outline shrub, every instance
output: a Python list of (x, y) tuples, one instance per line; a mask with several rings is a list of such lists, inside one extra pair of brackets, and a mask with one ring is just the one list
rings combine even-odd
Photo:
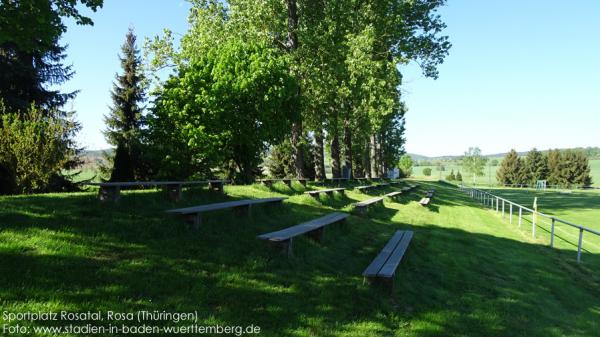
[(424, 168), (422, 172), (423, 172), (423, 175), (427, 176), (431, 176), (432, 172), (432, 169), (430, 168)]
[(68, 168), (76, 161), (77, 150), (73, 146), (71, 136), (80, 128), (68, 115), (66, 119), (57, 112), (49, 111), (44, 111), (33, 106), (24, 113), (18, 113), (8, 112), (2, 103), (0, 103), (0, 115), (2, 115), (0, 122), (0, 170), (2, 174), (2, 194), (44, 192), (60, 190), (67, 186), (72, 188), (73, 186), (62, 173), (63, 169)]
[(454, 181), (457, 180), (453, 170), (451, 170), (451, 172), (447, 177), (446, 175), (446, 180), (450, 181)]

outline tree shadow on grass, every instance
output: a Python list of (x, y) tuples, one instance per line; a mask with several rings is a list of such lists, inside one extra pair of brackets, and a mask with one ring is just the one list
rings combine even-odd
[(277, 181), (271, 185), (267, 185), (260, 183), (256, 183), (251, 186), (254, 188), (260, 190), (272, 192), (280, 194), (288, 195), (289, 196), (303, 193), (309, 189), (297, 181), (293, 181), (290, 186), (281, 181)]
[[(489, 235), (442, 227), (432, 224), (417, 226), (389, 221), (398, 210), (383, 207), (371, 218), (349, 217), (347, 223), (327, 226), (323, 243), (316, 243), (304, 237), (294, 240), (294, 256), (289, 258), (274, 251), (255, 235), (287, 227), (325, 214), (329, 211), (317, 205), (286, 203), (281, 207), (258, 207), (247, 217), (225, 212), (211, 215), (198, 231), (185, 230), (163, 214), (164, 204), (155, 211), (151, 203), (140, 213), (126, 218), (121, 208), (97, 208), (98, 214), (89, 220), (78, 219), (76, 207), (82, 205), (77, 200), (63, 203), (62, 209), (46, 218), (36, 218), (33, 211), (27, 212), (8, 228), (16, 235), (25, 230), (40, 230), (26, 233), (37, 237), (31, 250), (19, 250), (28, 241), (2, 245), (0, 251), (0, 294), (6, 311), (66, 309), (72, 311), (103, 310), (125, 311), (154, 310), (176, 312), (198, 311), (201, 324), (258, 325), (267, 336), (348, 336), (409, 334), (417, 337), (478, 335), (487, 336), (544, 336), (597, 334), (600, 295), (599, 278), (593, 266), (600, 266), (600, 256), (585, 253), (583, 266), (572, 261), (572, 251), (550, 250), (546, 247)], [(384, 290), (364, 284), (361, 274), (397, 229), (413, 230), (415, 235), (397, 271), (395, 290), (392, 297)], [(61, 222), (60, 230), (47, 231), (46, 226)], [(18, 227), (26, 221), (30, 228)]]
[(318, 198), (314, 197), (322, 205), (336, 209), (342, 209), (348, 206), (356, 201), (356, 200), (349, 198), (347, 194), (345, 193), (334, 192), (334, 194), (332, 195), (323, 194), (319, 194)]

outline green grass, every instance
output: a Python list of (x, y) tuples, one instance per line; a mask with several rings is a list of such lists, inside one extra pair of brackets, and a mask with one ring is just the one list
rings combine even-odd
[[(532, 238), (448, 185), (423, 183), (419, 190), (375, 209), (365, 218), (351, 216), (347, 223), (326, 227), (324, 243), (318, 244), (303, 237), (294, 241), (294, 257), (285, 257), (256, 238), (257, 234), (290, 226), (340, 209), (348, 212), (353, 201), (366, 199), (370, 196), (352, 191), (345, 196), (316, 200), (301, 194), (303, 186), (276, 184), (272, 189), (262, 186), (226, 186), (227, 197), (199, 189), (186, 191), (182, 203), (168, 202), (162, 193), (151, 190), (125, 192), (118, 205), (100, 204), (93, 192), (6, 197), (0, 197), (0, 299), (2, 310), (11, 312), (68, 310), (72, 311), (107, 310), (126, 312), (149, 310), (180, 312), (199, 311), (199, 324), (258, 325), (264, 336), (600, 336), (600, 255), (585, 252), (583, 264), (577, 265), (570, 249), (549, 249), (542, 240)], [(397, 272), (395, 289), (391, 297), (384, 289), (363, 284), (362, 272), (397, 229), (415, 230), (414, 238)], [(256, 207), (248, 218), (226, 211), (209, 214), (199, 231), (191, 231), (180, 219), (163, 214), (170, 208), (238, 198), (288, 196), (283, 206)], [(434, 184), (437, 191), (430, 208), (421, 207), (417, 202), (427, 189)], [(27, 326), (47, 324), (43, 322), (21, 322)]]
[[(535, 196), (538, 198), (538, 210), (543, 213), (554, 216), (579, 225), (600, 231), (600, 191), (593, 190), (585, 191), (576, 190), (568, 191), (549, 190), (545, 191), (530, 189), (517, 189), (500, 188), (488, 190), (489, 192), (525, 206), (532, 209)], [(578, 243), (579, 230), (571, 226), (555, 221), (555, 233), (557, 237), (555, 241), (558, 247), (575, 250)], [(543, 217), (537, 217), (536, 235), (546, 243), (550, 243), (551, 220)], [(587, 251), (600, 254), (600, 236), (584, 231), (583, 242), (583, 248)], [(529, 212), (525, 214), (522, 230), (530, 235), (532, 231), (532, 218)], [(515, 208), (513, 223), (517, 225), (516, 215), (517, 210)]]
[(90, 167), (85, 167), (67, 171), (65, 173), (69, 175), (74, 175), (71, 180), (74, 182), (90, 181), (99, 182), (102, 180), (102, 174), (98, 168)]
[[(453, 170), (455, 174), (460, 171), (464, 181), (472, 184), (473, 180), (472, 176), (465, 172), (461, 166), (457, 164), (449, 164), (445, 166), (445, 171), (439, 172), (436, 166), (419, 166), (413, 167), (413, 171), (412, 175), (415, 179), (436, 180), (441, 179), (445, 179), (451, 172)], [(478, 185), (489, 185), (490, 183), (494, 185), (497, 184), (496, 177), (496, 171), (499, 166), (494, 166), (490, 167), (486, 166), (484, 170), (484, 176), (476, 177), (475, 182)], [(423, 169), (429, 168), (433, 171), (430, 177), (426, 177), (423, 173)]]
[[(471, 186), (473, 183), (473, 177), (466, 173), (460, 165), (454, 164), (445, 165), (445, 171), (441, 172), (441, 177), (439, 170), (438, 172), (436, 166), (419, 166), (413, 167), (413, 172), (412, 176), (417, 179), (427, 179), (432, 180), (445, 179), (446, 176), (450, 174), (451, 170), (455, 172), (460, 171), (463, 177), (463, 180)], [(484, 175), (480, 177), (475, 177), (475, 184), (488, 186), (490, 185), (497, 185), (496, 172), (499, 166), (494, 166), (490, 167), (486, 166), (484, 170)], [(592, 185), (600, 188), (600, 160), (589, 160), (592, 179)], [(433, 174), (429, 177), (423, 176), (423, 168), (430, 168)]]

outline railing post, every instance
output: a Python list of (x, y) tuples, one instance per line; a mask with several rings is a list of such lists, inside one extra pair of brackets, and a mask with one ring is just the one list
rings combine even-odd
[(498, 197), (494, 198), (497, 200), (495, 200), (496, 204), (496, 212), (499, 212), (499, 201)]
[(522, 207), (519, 207), (519, 217), (518, 226), (520, 229), (522, 222)]
[(535, 238), (536, 226), (536, 216), (535, 212), (536, 211), (532, 212), (532, 237)]
[(581, 259), (582, 240), (583, 233), (583, 229), (581, 228), (580, 227), (579, 232), (580, 230), (579, 235), (578, 250), (577, 255), (577, 262), (579, 263)]
[(504, 218), (505, 214), (505, 201), (503, 198), (502, 203), (502, 218)]
[(554, 240), (555, 222), (555, 218), (551, 218), (551, 232), (550, 247), (553, 248), (554, 246)]
[(511, 203), (509, 207), (510, 217), (510, 224), (512, 224), (513, 220), (513, 204)]

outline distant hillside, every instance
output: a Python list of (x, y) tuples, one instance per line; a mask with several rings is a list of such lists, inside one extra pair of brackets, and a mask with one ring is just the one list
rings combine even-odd
[[(423, 165), (423, 162), (425, 162), (424, 164), (441, 161), (442, 162), (450, 162), (460, 160), (463, 156), (442, 156), (430, 157), (422, 155), (409, 153), (409, 154), (413, 160)], [(576, 148), (565, 148), (559, 150), (580, 150), (584, 151), (590, 160), (600, 159), (600, 147), (587, 147), (585, 148), (580, 147)], [(505, 153), (501, 153), (485, 155), (483, 156), (490, 159), (496, 159), (500, 160), (506, 155), (506, 151)], [(523, 152), (518, 152), (519, 156), (524, 156), (527, 154), (527, 150)], [(550, 150), (540, 150), (544, 153), (546, 153)]]
[(105, 150), (101, 150), (83, 151), (80, 157), (83, 163), (79, 168), (90, 169), (96, 169), (101, 163), (105, 162), (104, 153), (112, 153), (113, 149), (107, 149)]

